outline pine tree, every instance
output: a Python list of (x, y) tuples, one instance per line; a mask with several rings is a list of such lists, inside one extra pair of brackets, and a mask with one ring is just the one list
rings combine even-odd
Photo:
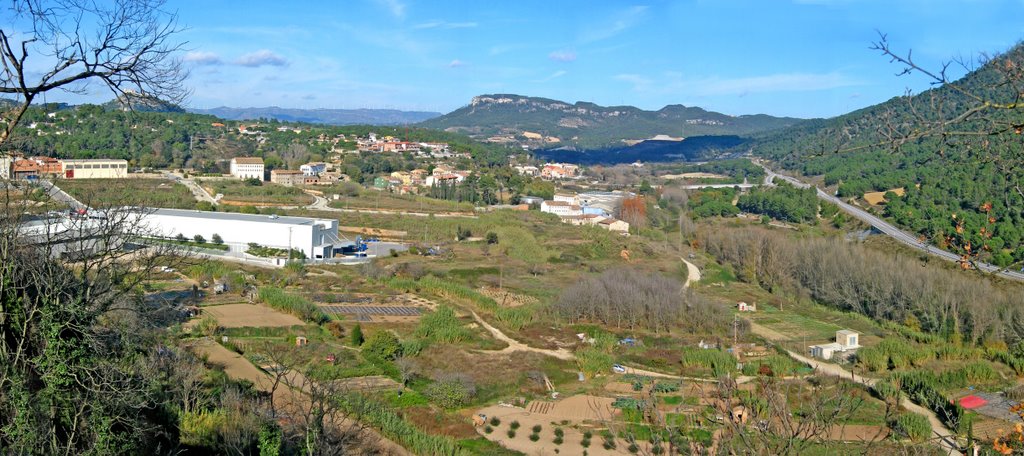
[(352, 345), (357, 346), (361, 346), (364, 342), (364, 337), (361, 330), (361, 326), (357, 323), (350, 334)]

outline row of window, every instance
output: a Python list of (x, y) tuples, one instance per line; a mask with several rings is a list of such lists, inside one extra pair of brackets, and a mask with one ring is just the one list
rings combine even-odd
[(127, 169), (127, 164), (113, 164), (106, 163), (102, 164), (65, 164), (65, 169), (71, 170), (74, 169)]

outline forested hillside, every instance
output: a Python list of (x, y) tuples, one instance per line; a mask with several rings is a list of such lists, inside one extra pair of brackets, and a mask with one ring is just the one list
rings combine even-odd
[(1019, 45), (959, 80), (914, 96), (896, 97), (884, 103), (831, 119), (811, 121), (760, 137), (752, 147), (753, 153), (775, 161), (783, 167), (810, 176), (823, 176), (824, 184), (835, 188), (840, 197), (859, 198), (866, 192), (904, 188), (906, 195), (887, 194), (888, 202), (882, 213), (900, 225), (940, 245), (947, 243), (950, 237), (958, 237), (960, 245), (985, 246), (985, 257), (1000, 265), (1024, 260), (1024, 192), (1021, 185), (1024, 180), (1024, 151), (1019, 126), (1024, 116), (1020, 109), (986, 109), (984, 103), (1014, 103), (1019, 96), (1019, 65), (1024, 62), (1024, 47)]
[(731, 116), (694, 107), (670, 105), (656, 111), (647, 111), (631, 106), (616, 106), (606, 107), (586, 102), (568, 103), (551, 99), (504, 94), (475, 96), (470, 104), (450, 113), (421, 123), (425, 127), (452, 130), (481, 135), (506, 134), (521, 135), (528, 132), (559, 139), (558, 145), (574, 145), (584, 149), (603, 149), (620, 145), (623, 139), (641, 140), (660, 135), (689, 137), (707, 135), (744, 135), (776, 129), (796, 124), (801, 119), (772, 117), (767, 115)]
[[(448, 143), (454, 152), (468, 152), (481, 164), (505, 163), (506, 150), (504, 146), (479, 143), (461, 134), (434, 130), (362, 125), (348, 126), (334, 126), (287, 123), (271, 120), (244, 122), (251, 134), (240, 134), (237, 128), (242, 122), (224, 120), (213, 116), (181, 112), (121, 111), (113, 101), (109, 106), (87, 105), (70, 106), (54, 104), (34, 106), (27, 112), (23, 121), (27, 128), (21, 129), (6, 147), (31, 155), (54, 156), (64, 158), (119, 158), (129, 160), (133, 167), (156, 168), (194, 168), (203, 172), (226, 172), (226, 160), (236, 156), (260, 156), (265, 158), (268, 168), (293, 168), (310, 161), (323, 161), (333, 149), (356, 149), (352, 135), (365, 136), (371, 132), (399, 137), (412, 141)], [(341, 134), (347, 135), (347, 140), (335, 145), (332, 139)], [(277, 131), (281, 125), (297, 126), (299, 130)]]

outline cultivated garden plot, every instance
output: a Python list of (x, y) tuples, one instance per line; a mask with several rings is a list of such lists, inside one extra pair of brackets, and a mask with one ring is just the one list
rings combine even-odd
[(254, 327), (285, 327), (306, 325), (303, 321), (294, 316), (277, 311), (261, 305), (245, 304), (226, 304), (215, 306), (207, 306), (202, 308), (202, 312), (215, 318), (220, 326), (227, 328)]

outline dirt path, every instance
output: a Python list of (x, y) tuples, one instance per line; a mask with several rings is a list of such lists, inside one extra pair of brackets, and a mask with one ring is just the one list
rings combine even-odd
[[(932, 428), (934, 435), (938, 440), (940, 447), (950, 455), (960, 455), (959, 446), (956, 442), (955, 434), (942, 423), (932, 411), (913, 402), (908, 398), (901, 395), (900, 405), (909, 411), (926, 416)], [(806, 357), (786, 349), (787, 354), (793, 358), (814, 368), (816, 373), (849, 379), (854, 382), (873, 388), (878, 380), (875, 378), (860, 376), (838, 365)], [(764, 327), (751, 321), (751, 331), (755, 334), (770, 340), (787, 340), (790, 339), (773, 330)]]
[(483, 327), (490, 332), (493, 337), (508, 344), (508, 347), (498, 351), (494, 351), (491, 353), (508, 353), (520, 351), (533, 352), (565, 360), (574, 360), (575, 358), (572, 352), (565, 349), (554, 350), (531, 347), (515, 340), (509, 337), (499, 330), (488, 323), (480, 317), (474, 312), (471, 313), (475, 320)]
[(684, 284), (684, 288), (689, 286), (693, 283), (697, 282), (701, 279), (701, 275), (700, 271), (697, 266), (690, 262), (685, 259), (680, 258), (686, 264), (688, 271), (688, 276), (686, 281)]
[[(273, 392), (275, 404), (282, 404), (281, 409), (285, 411), (290, 407), (298, 407), (305, 410), (308, 399), (305, 391), (293, 390), (280, 384), (275, 390), (273, 386), (274, 382), (269, 374), (259, 369), (242, 356), (209, 339), (205, 339), (195, 344), (192, 348), (199, 355), (205, 357), (207, 363), (220, 365), (224, 367), (224, 371), (231, 378), (251, 381), (257, 390), (265, 392)], [(398, 456), (413, 456), (410, 452), (403, 447), (379, 434), (376, 430), (368, 427), (361, 432), (367, 432), (370, 437), (366, 443), (378, 447), (383, 455)], [(343, 426), (360, 426), (354, 421), (346, 420)], [(301, 380), (292, 383), (304, 384)]]

